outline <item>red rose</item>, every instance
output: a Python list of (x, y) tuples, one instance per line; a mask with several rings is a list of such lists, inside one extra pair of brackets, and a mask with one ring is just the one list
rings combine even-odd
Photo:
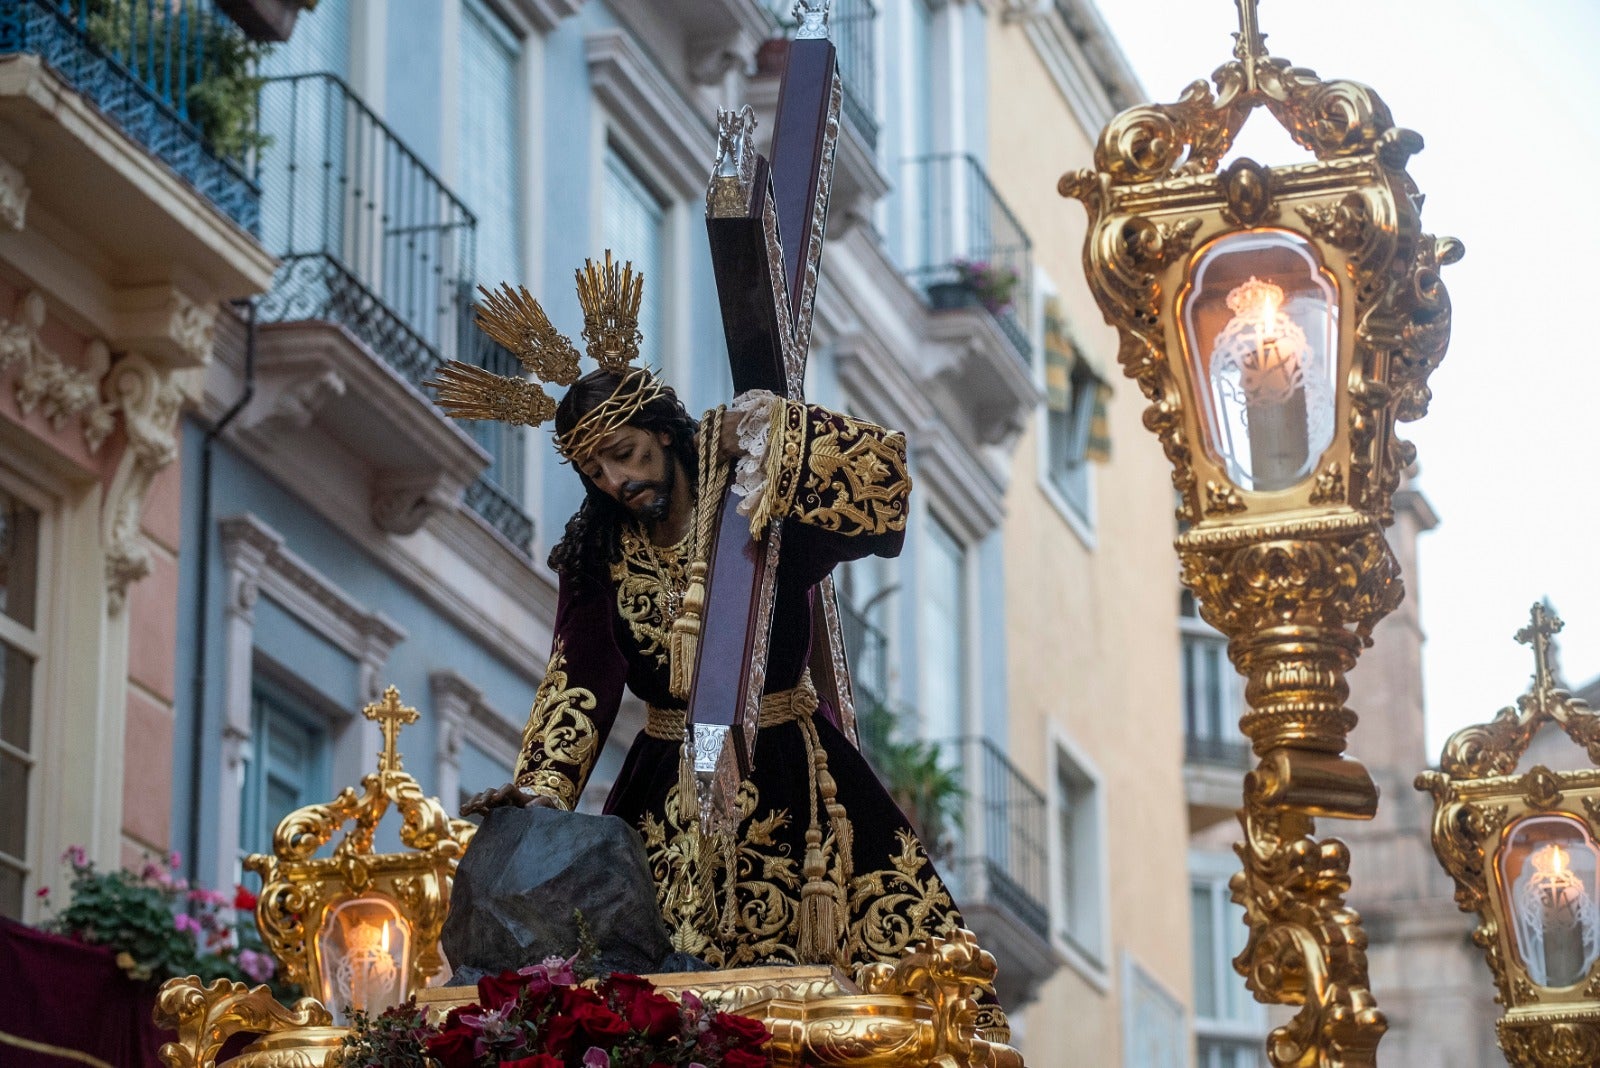
[(767, 1042), (771, 1036), (764, 1024), (760, 1021), (741, 1015), (718, 1012), (712, 1019), (712, 1029), (741, 1045), (759, 1046)]
[(475, 1033), (459, 1020), (462, 1009), (453, 1009), (447, 1015), (439, 1034), (429, 1037), (425, 1044), (428, 1055), (439, 1062), (442, 1068), (475, 1068)]
[(496, 1010), (516, 1000), (528, 983), (527, 978), (514, 971), (507, 971), (495, 976), (485, 976), (479, 979), (477, 986), (479, 1004), (486, 1010)]
[(574, 1014), (580, 1006), (603, 1007), (605, 1003), (601, 996), (591, 989), (578, 986), (558, 987), (557, 998), (557, 1011), (566, 1014)]
[(559, 1056), (563, 1056), (568, 1053), (578, 1030), (578, 1023), (572, 1016), (556, 1014), (551, 1016), (540, 1030), (542, 1044), (546, 1052)]
[(585, 1004), (577, 1005), (571, 1016), (587, 1035), (602, 1047), (609, 1047), (629, 1033), (629, 1026), (626, 1020), (602, 1004)]
[(238, 910), (254, 910), (258, 903), (258, 897), (241, 885), (236, 887), (236, 892), (233, 902), (233, 907)]
[(547, 1053), (539, 1053), (531, 1056), (509, 1061), (505, 1060), (499, 1061), (499, 1068), (564, 1068), (563, 1060)]
[(771, 1057), (764, 1051), (741, 1048), (734, 1048), (726, 1051), (723, 1057), (722, 1068), (771, 1068)]
[(648, 992), (638, 997), (627, 1010), (627, 1020), (631, 1027), (652, 1039), (661, 1039), (677, 1033), (681, 1027), (681, 1019), (678, 1004), (658, 993)]

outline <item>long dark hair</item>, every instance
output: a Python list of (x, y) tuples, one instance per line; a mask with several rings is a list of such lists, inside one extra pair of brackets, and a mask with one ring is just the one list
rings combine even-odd
[[(627, 509), (597, 487), (577, 466), (573, 465), (587, 493), (581, 507), (568, 521), (562, 537), (552, 549), (547, 562), (554, 571), (570, 579), (602, 579), (611, 563), (620, 557), (620, 530), (633, 519)], [(695, 489), (698, 461), (695, 440), (697, 425), (672, 389), (665, 388), (663, 394), (645, 405), (627, 424), (653, 433), (666, 432), (673, 436), (666, 449), (669, 460), (677, 459), (687, 474), (689, 492)], [(556, 434), (567, 434), (584, 415), (613, 395), (623, 376), (600, 368), (577, 379), (560, 402), (555, 418)]]

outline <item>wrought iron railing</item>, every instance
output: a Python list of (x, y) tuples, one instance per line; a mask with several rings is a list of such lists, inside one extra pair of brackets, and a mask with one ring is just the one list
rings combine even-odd
[(322, 72), (267, 79), (261, 94), (261, 127), (273, 143), (258, 155), (257, 176), (262, 192), (262, 240), (283, 261), (271, 293), (261, 302), (260, 315), (266, 321), (325, 319), (341, 323), (418, 389), (454, 351), (473, 267), (475, 217), (418, 156), (337, 77)]
[(255, 144), (250, 117), (255, 87), (253, 63), (260, 50), (208, 0), (5, 0), (0, 3), (0, 54), (35, 53), (70, 85), (237, 224), (254, 233), (257, 223), (260, 193), (240, 162)]
[(836, 0), (830, 18), (831, 32), (836, 48), (838, 69), (843, 88), (843, 110), (869, 147), (876, 148), (878, 128), (877, 111), (875, 105), (876, 83), (876, 27), (877, 9), (871, 0)]
[[(445, 359), (458, 358), (509, 375), (523, 372), (513, 356), (473, 327), (472, 280), (476, 218), (417, 155), (335, 75), (309, 72), (266, 80), (261, 94), (260, 129), (273, 140), (256, 158), (262, 196), (261, 239), (282, 262), (270, 293), (259, 304), (262, 321), (325, 320), (341, 324), (420, 393)], [(466, 492), (466, 503), (522, 552), (531, 552), (535, 526), (522, 507), (525, 440), (518, 430), (498, 423), (470, 421), (462, 425), (491, 454), (492, 464)]]
[(1187, 762), (1243, 769), (1248, 766), (1250, 747), (1237, 733), (1237, 724), (1244, 709), (1242, 681), (1227, 657), (1227, 639), (1197, 619), (1184, 619), (1180, 625)]
[(1048, 809), (1046, 795), (1013, 765), (996, 743), (985, 737), (971, 736), (940, 743), (941, 750), (956, 757), (955, 768), (966, 794), (963, 825), (953, 866), (967, 901), (981, 888), (986, 889), (979, 902), (1003, 907), (1041, 938), (1049, 938), (1047, 843)]
[(840, 621), (850, 670), (856, 706), (861, 709), (887, 706), (888, 694), (888, 646), (887, 635), (849, 605), (840, 602)]
[(934, 308), (977, 306), (988, 310), (1025, 364), (1030, 358), (1031, 241), (1024, 228), (994, 188), (978, 159), (968, 154), (946, 153), (907, 160), (902, 193), (917, 208), (917, 221), (906, 243), (907, 276), (921, 286)]
[[(524, 429), (496, 421), (470, 420), (462, 424), (468, 432), (492, 457), (491, 465), (466, 492), (467, 504), (523, 553), (531, 553), (535, 529), (523, 506), (526, 468), (526, 435)], [(458, 359), (504, 375), (521, 377), (525, 371), (515, 356), (474, 325), (474, 315), (470, 312), (462, 318), (458, 352)]]

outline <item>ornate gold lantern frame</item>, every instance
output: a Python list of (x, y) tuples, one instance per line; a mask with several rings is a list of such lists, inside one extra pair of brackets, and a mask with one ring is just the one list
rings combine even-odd
[[(1535, 604), (1529, 626), (1518, 632), (1517, 640), (1533, 647), (1536, 667), (1531, 690), (1489, 723), (1463, 728), (1448, 739), (1438, 770), (1419, 774), (1416, 787), (1432, 794), (1435, 806), (1432, 833), (1435, 853), (1456, 885), (1455, 899), (1460, 910), (1479, 914), (1473, 940), (1484, 952), (1505, 1011), (1497, 1026), (1500, 1044), (1511, 1064), (1531, 1068), (1579, 1068), (1600, 1063), (1600, 960), (1595, 961), (1578, 982), (1554, 989), (1539, 984), (1519, 952), (1498, 858), (1524, 817), (1562, 816), (1600, 842), (1600, 715), (1556, 685), (1551, 642), (1563, 623), (1541, 604)], [(1539, 765), (1519, 774), (1518, 764), (1541, 726), (1553, 722), (1584, 750), (1595, 767), (1556, 772)]]
[[(1375, 91), (1351, 81), (1327, 81), (1268, 54), (1256, 21), (1256, 0), (1236, 0), (1241, 21), (1233, 57), (1211, 79), (1190, 84), (1175, 104), (1136, 106), (1116, 116), (1098, 138), (1093, 168), (1065, 174), (1058, 191), (1083, 202), (1090, 217), (1083, 258), (1087, 278), (1106, 318), (1121, 334), (1119, 362), (1150, 402), (1143, 417), (1171, 461), (1183, 531), (1176, 540), (1184, 583), (1195, 593), (1202, 617), (1229, 637), (1229, 657), (1246, 678), (1244, 730), (1260, 763), (1246, 779), (1241, 872), (1231, 886), (1250, 928), (1250, 941), (1235, 964), (1260, 1000), (1305, 1007), (1267, 1043), (1274, 1065), (1370, 1065), (1386, 1025), (1367, 988), (1364, 933), (1342, 897), (1349, 887), (1347, 850), (1340, 841), (1313, 841), (1314, 815), (1371, 818), (1378, 792), (1363, 765), (1343, 755), (1354, 722), (1345, 678), (1375, 626), (1404, 596), (1397, 563), (1384, 536), (1394, 492), (1415, 451), (1393, 433), (1396, 421), (1421, 418), (1430, 398), (1426, 379), (1443, 357), (1450, 334), (1450, 304), (1437, 270), (1461, 256), (1461, 244), (1422, 233), (1420, 195), (1405, 169), (1422, 138), (1396, 125)], [(1207, 427), (1208, 386), (1195, 369), (1197, 340), (1183, 317), (1205, 257), (1234, 235), (1275, 235), (1314, 256), (1317, 282), (1331, 292), (1332, 439), (1289, 484), (1264, 489), (1236, 480)], [(1221, 166), (1246, 118), (1263, 107), (1315, 160), (1271, 168), (1244, 158)]]
[[(389, 686), (380, 702), (366, 706), (362, 714), (380, 725), (385, 740), (376, 771), (363, 777), (361, 795), (348, 786), (330, 803), (306, 806), (287, 815), (274, 830), (273, 855), (253, 854), (244, 861), (246, 869), (260, 874), (264, 882), (255, 915), (265, 944), (281, 964), (283, 978), (312, 994), (323, 990), (324, 968), (317, 937), (339, 906), (366, 897), (393, 904), (408, 925), (412, 951), (406, 965), (406, 988), (415, 992), (444, 967), (438, 946), (456, 866), (477, 828), (470, 822), (449, 817), (438, 800), (425, 796), (419, 784), (404, 770), (396, 742), (400, 727), (417, 721), (417, 710), (402, 705), (396, 687)], [(404, 819), (398, 837), (412, 852), (374, 853), (374, 834), (392, 803)], [(354, 823), (329, 857), (315, 856), (346, 823)]]

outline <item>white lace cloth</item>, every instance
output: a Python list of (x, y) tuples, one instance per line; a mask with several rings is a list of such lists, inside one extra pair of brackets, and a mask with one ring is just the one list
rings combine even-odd
[(738, 445), (742, 454), (735, 464), (733, 492), (742, 498), (737, 510), (741, 515), (750, 516), (766, 489), (765, 462), (774, 407), (782, 402), (778, 396), (767, 390), (749, 390), (737, 396), (729, 407), (729, 415), (737, 418)]

